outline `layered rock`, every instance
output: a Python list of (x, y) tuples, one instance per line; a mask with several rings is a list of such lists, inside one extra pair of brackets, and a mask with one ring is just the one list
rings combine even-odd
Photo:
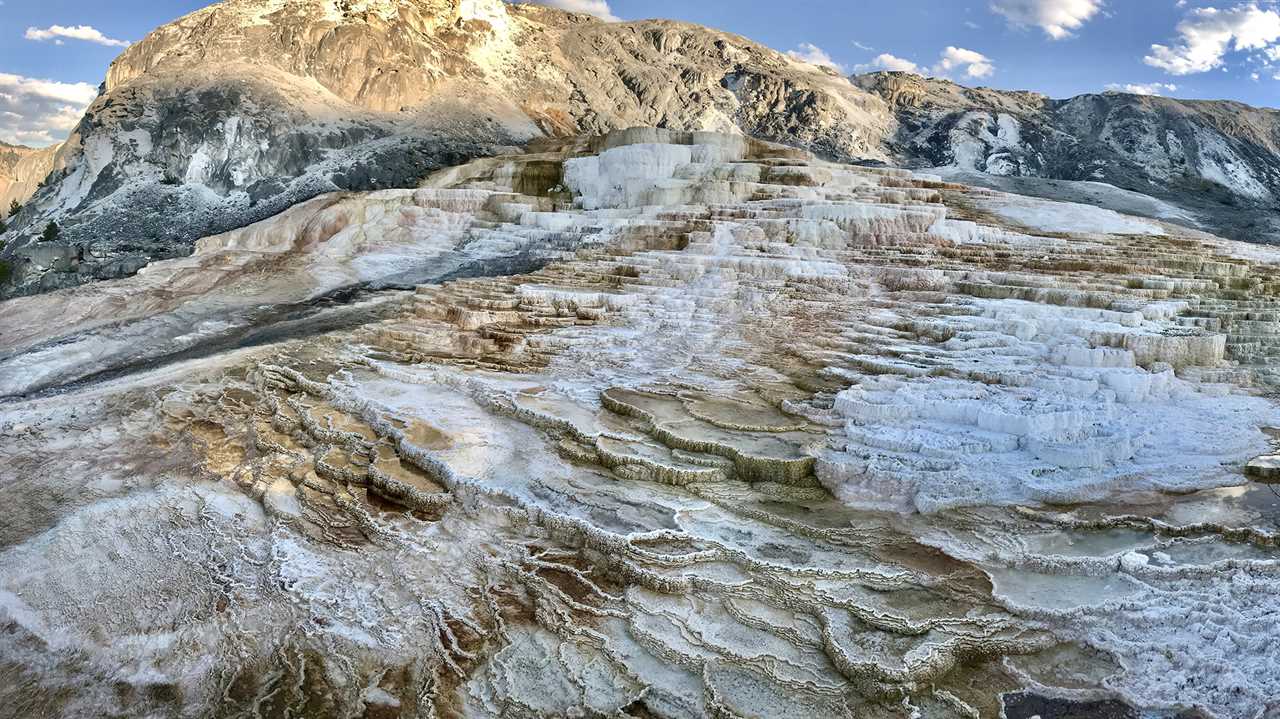
[[(640, 129), (539, 145), (533, 154), (487, 159), (436, 174), (420, 189), (324, 196), (264, 223), (202, 241), (191, 257), (156, 263), (135, 277), (7, 302), (0, 326), (10, 348), (0, 359), (6, 442), (0, 450), (0, 497), (23, 509), (0, 526), (0, 601), (6, 705), (52, 713), (278, 713), (295, 706), (316, 714), (989, 717), (1082, 710), (1249, 717), (1275, 710), (1276, 496), (1240, 474), (1252, 457), (1274, 453), (1277, 254), (1163, 223), (950, 184), (928, 174), (827, 163), (794, 149), (719, 134)], [(66, 316), (66, 326), (30, 325), (33, 316)]]

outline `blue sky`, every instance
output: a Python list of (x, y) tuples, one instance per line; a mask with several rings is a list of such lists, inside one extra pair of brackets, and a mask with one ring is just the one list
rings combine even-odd
[[(1122, 88), (1196, 99), (1233, 99), (1260, 106), (1280, 107), (1280, 7), (1275, 0), (785, 0), (539, 0), (548, 4), (588, 11), (625, 20), (658, 17), (691, 21), (734, 32), (808, 60), (830, 64), (848, 73), (880, 68), (904, 69), (1005, 89), (1030, 89), (1057, 97)], [(127, 42), (139, 40), (151, 29), (209, 3), (200, 0), (5, 0), (0, 3), (0, 140), (41, 146), (63, 138), (92, 96), (108, 65)]]

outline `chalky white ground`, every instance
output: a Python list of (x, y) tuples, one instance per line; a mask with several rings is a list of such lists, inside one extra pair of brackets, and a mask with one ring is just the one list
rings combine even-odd
[[(19, 679), (0, 698), (41, 699), (68, 716), (85, 707), (289, 702), (322, 695), (334, 706), (403, 715), (603, 712), (643, 707), (657, 715), (998, 716), (1002, 692), (1124, 702), (1160, 713), (1196, 706), (1218, 717), (1253, 717), (1276, 706), (1276, 525), (1280, 502), (1241, 473), (1248, 460), (1274, 451), (1267, 428), (1280, 426), (1271, 368), (1280, 331), (1277, 256), (1151, 220), (962, 187), (904, 171), (829, 165), (793, 151), (720, 134), (632, 130), (534, 155), (479, 161), (411, 190), (319, 198), (266, 223), (205, 240), (194, 257), (157, 263), (135, 278), (9, 302), (0, 324), (11, 350), (0, 356), (3, 435), (0, 502), (18, 508), (0, 529), (0, 617), (15, 627), (0, 643)], [(227, 336), (259, 312), (432, 262), (461, 267), (518, 255), (546, 263), (522, 275), (461, 279), (363, 298), (368, 319), (349, 327), (185, 361), (36, 398), (23, 396)]]

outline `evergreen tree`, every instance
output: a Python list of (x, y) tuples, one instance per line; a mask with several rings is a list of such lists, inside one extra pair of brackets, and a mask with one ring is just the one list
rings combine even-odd
[(16, 200), (12, 200), (8, 212), (8, 216), (12, 217), (20, 211), (21, 207)]
[(0, 234), (4, 233), (6, 231), (7, 227), (6, 223), (1, 219), (0, 220)]
[(51, 221), (46, 226), (40, 238), (42, 242), (52, 242), (58, 240), (60, 236), (60, 229), (56, 222)]

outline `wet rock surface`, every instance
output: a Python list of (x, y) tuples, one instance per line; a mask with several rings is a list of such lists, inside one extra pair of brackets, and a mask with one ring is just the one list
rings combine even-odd
[[(1274, 452), (1277, 255), (1158, 221), (977, 189), (902, 170), (842, 165), (739, 136), (640, 129), (541, 145), (534, 154), (485, 159), (435, 174), (418, 189), (319, 196), (274, 219), (200, 241), (192, 256), (152, 264), (134, 277), (7, 301), (0, 316), (0, 432), (0, 627), (0, 700), (24, 713), (145, 715), (478, 716), (1116, 717), (1194, 715), (1253, 717), (1275, 711), (1274, 616), (1280, 498), (1243, 476), (1250, 459)], [(243, 332), (282, 329), (259, 344)], [(27, 317), (63, 316), (57, 328)]]

